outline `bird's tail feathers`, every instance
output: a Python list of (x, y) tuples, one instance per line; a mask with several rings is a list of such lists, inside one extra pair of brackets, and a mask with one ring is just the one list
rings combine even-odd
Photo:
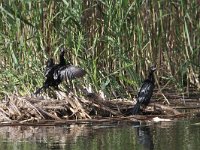
[(136, 115), (139, 114), (140, 110), (140, 106), (141, 104), (140, 103), (136, 103), (134, 107), (132, 108), (131, 113), (132, 115)]

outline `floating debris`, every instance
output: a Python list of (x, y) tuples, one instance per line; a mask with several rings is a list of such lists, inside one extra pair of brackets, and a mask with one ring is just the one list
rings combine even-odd
[(156, 117), (155, 117), (151, 120), (155, 122), (168, 121), (173, 121), (171, 119), (167, 119)]

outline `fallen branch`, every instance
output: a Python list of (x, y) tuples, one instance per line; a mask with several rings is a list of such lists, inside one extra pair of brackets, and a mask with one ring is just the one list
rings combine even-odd
[(182, 114), (181, 113), (169, 106), (159, 104), (153, 103), (155, 104), (152, 103), (148, 106), (152, 106), (156, 108), (154, 109), (160, 109), (163, 113), (168, 115), (169, 114), (178, 115)]

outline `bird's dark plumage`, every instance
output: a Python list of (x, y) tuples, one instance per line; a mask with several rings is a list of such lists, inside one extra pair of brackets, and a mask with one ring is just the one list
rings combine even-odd
[(82, 69), (82, 68), (75, 66), (71, 65), (67, 66), (68, 65), (64, 66), (63, 66), (58, 69), (57, 72), (54, 73), (54, 78), (56, 81), (59, 77), (61, 81), (65, 80), (72, 80), (74, 79), (83, 77), (86, 73), (85, 70)]
[(51, 58), (50, 57), (47, 61), (46, 66), (44, 73), (45, 77), (49, 77), (47, 76), (51, 74), (50, 71), (52, 71), (52, 67), (53, 68), (55, 64), (54, 65), (54, 60)]
[(54, 88), (58, 89), (58, 85), (63, 81), (69, 80), (70, 82), (74, 79), (83, 77), (86, 73), (86, 71), (79, 67), (71, 65), (70, 63), (66, 63), (66, 61), (64, 57), (64, 49), (61, 49), (60, 55), (59, 57), (60, 61), (59, 64), (55, 64), (53, 59), (51, 58), (48, 59), (46, 65), (45, 71), (44, 74), (46, 78), (46, 79), (42, 87), (38, 89), (35, 93), (35, 94), (39, 94), (43, 88), (45, 90), (50, 87), (54, 87)]
[(155, 85), (154, 86), (155, 79), (154, 81), (154, 76), (153, 74), (156, 69), (156, 67), (154, 66), (152, 66), (149, 73), (148, 78), (145, 80), (144, 81), (138, 93), (137, 99), (137, 103), (136, 104), (131, 111), (131, 114), (134, 115), (139, 114), (140, 112), (140, 106), (142, 105), (147, 106), (149, 103), (152, 96)]

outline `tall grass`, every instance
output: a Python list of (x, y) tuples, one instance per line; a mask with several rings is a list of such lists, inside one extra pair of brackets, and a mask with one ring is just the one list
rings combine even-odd
[(87, 70), (88, 74), (84, 82), (86, 85), (90, 83), (95, 90), (103, 90), (108, 96), (120, 97), (129, 96), (136, 91), (141, 82), (146, 75), (149, 67), (153, 63), (157, 64), (158, 70), (156, 75), (160, 85), (168, 84), (175, 90), (183, 92), (192, 85), (200, 89), (199, 77), (200, 73), (200, 6), (197, 1), (182, 0), (178, 1), (165, 1), (161, 0), (155, 1), (122, 0), (118, 1), (108, 0), (96, 0), (92, 1), (88, 0), (72, 0), (68, 1), (64, 0), (56, 1), (51, 0), (45, 1), (9, 0), (5, 0), (1, 3), (0, 10), (0, 15), (1, 19), (0, 28), (0, 92), (1, 96), (11, 92), (16, 92), (21, 94), (25, 94), (33, 92), (36, 86), (41, 86), (44, 79), (43, 74), (43, 67), (48, 57), (57, 57), (60, 47), (64, 46), (68, 48), (66, 56), (72, 63), (77, 64)]

